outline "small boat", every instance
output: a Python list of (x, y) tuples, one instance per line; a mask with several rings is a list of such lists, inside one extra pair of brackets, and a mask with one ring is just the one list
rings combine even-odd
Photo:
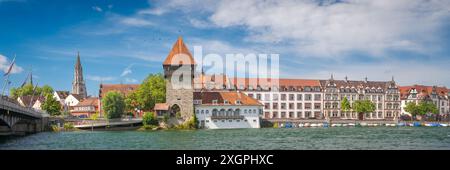
[(324, 127), (329, 127), (329, 124), (328, 123), (324, 123), (323, 126)]
[(305, 122), (304, 127), (310, 127), (310, 123), (306, 123)]
[(364, 126), (362, 127), (369, 125), (367, 123), (363, 122), (359, 124), (361, 125), (359, 126)]
[(285, 128), (292, 128), (292, 124), (290, 123), (286, 123), (285, 126)]
[(349, 123), (348, 126), (355, 126), (355, 124), (353, 123)]
[(399, 123), (396, 125), (401, 127), (403, 126), (406, 126), (406, 123)]
[(442, 126), (440, 127), (448, 127), (450, 125), (442, 123), (438, 125)]
[(425, 124), (424, 125), (424, 126), (429, 127), (438, 127), (441, 125), (437, 123), (427, 123)]
[(385, 124), (385, 126), (390, 127), (395, 127), (397, 125), (395, 124)]
[(318, 127), (318, 125), (316, 124), (312, 124), (309, 126), (314, 127)]
[(317, 127), (324, 127), (324, 124), (323, 123), (319, 123), (318, 122)]
[(342, 124), (342, 127), (347, 127), (349, 125), (347, 124)]
[(407, 123), (407, 126), (413, 127), (415, 125), (412, 123)]
[(339, 124), (332, 124), (332, 127), (341, 127), (343, 125)]
[(298, 123), (298, 127), (304, 127), (304, 124), (300, 123), (299, 125)]
[(413, 125), (415, 127), (420, 127), (421, 125), (422, 124), (418, 122), (414, 122)]

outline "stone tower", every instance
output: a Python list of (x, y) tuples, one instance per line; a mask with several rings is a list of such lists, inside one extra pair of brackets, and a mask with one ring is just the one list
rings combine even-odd
[(170, 117), (176, 117), (178, 111), (182, 119), (187, 120), (194, 115), (193, 100), (193, 95), (194, 91), (193, 86), (194, 73), (196, 65), (195, 61), (184, 42), (180, 36), (173, 46), (171, 51), (165, 60), (163, 64), (164, 73), (164, 77), (166, 82), (166, 102), (169, 106), (169, 113)]
[(83, 74), (82, 65), (81, 66), (79, 51), (78, 53), (77, 60), (75, 65), (74, 78), (72, 85), (72, 94), (80, 95), (81, 98), (87, 98), (87, 93), (85, 83), (83, 78)]

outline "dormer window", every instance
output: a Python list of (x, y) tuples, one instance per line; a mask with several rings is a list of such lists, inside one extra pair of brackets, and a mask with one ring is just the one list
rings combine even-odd
[(202, 100), (194, 100), (194, 104), (198, 104), (196, 105), (202, 104)]
[(242, 104), (240, 100), (236, 100), (236, 103), (237, 105), (241, 105)]
[(212, 100), (212, 104), (215, 105), (217, 105), (218, 101), (219, 100)]
[(228, 100), (224, 100), (224, 104), (227, 105), (229, 104), (229, 101)]

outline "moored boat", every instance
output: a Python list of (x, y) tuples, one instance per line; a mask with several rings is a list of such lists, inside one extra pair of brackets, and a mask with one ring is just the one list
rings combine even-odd
[(399, 123), (396, 125), (401, 127), (403, 126), (406, 126), (406, 123)]

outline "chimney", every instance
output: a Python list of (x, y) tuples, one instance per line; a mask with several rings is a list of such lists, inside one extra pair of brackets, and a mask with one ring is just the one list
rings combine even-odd
[(349, 77), (345, 76), (345, 82), (348, 82), (348, 78)]
[(368, 79), (366, 75), (365, 79), (365, 83), (368, 83)]

